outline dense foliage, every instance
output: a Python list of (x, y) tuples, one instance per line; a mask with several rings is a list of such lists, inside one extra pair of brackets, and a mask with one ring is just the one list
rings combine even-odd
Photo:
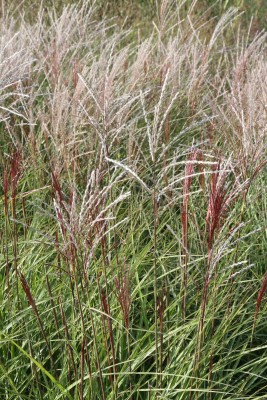
[(57, 2), (60, 12), (47, 5), (31, 15), (27, 1), (18, 9), (4, 5), (1, 12), (0, 79), (0, 241), (0, 398), (4, 400), (112, 399), (253, 400), (266, 399), (267, 384), (266, 301), (267, 276), (266, 272), (267, 216), (266, 173), (267, 87), (266, 33), (259, 30), (261, 12), (256, 10), (257, 25), (242, 26), (242, 16), (226, 2), (219, 2), (208, 12), (202, 12), (203, 2), (163, 0), (157, 7), (147, 1), (142, 21), (142, 1), (134, 3), (140, 12), (135, 19), (129, 6), (130, 20), (124, 24), (125, 2), (115, 2), (114, 10), (118, 8), (118, 19), (103, 18), (103, 14), (112, 15), (112, 1), (106, 9), (101, 2), (64, 6), (64, 2)]

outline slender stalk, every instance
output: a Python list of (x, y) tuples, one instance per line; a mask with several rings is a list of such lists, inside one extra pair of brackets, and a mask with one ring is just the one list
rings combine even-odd
[(158, 312), (157, 308), (158, 304), (157, 283), (157, 237), (158, 215), (158, 207), (156, 187), (154, 178), (153, 200), (152, 198), (153, 204), (153, 216), (154, 220), (153, 237), (153, 252), (154, 258), (153, 256), (154, 268), (154, 313), (155, 335), (155, 356), (156, 390), (155, 397), (157, 400), (158, 394), (157, 390), (159, 387), (159, 379), (158, 381), (159, 374), (159, 370), (158, 347), (159, 337), (158, 332)]
[(92, 328), (93, 338), (95, 350), (96, 357), (98, 370), (99, 374), (99, 379), (101, 390), (101, 396), (102, 400), (106, 400), (104, 383), (103, 379), (102, 372), (101, 364), (98, 350), (97, 341), (96, 339), (97, 335), (95, 328), (94, 322), (93, 320), (93, 316), (91, 308), (90, 309), (90, 316)]

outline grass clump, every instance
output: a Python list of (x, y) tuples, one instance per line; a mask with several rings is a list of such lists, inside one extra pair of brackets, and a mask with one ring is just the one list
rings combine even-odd
[(266, 391), (266, 342), (265, 338), (266, 242), (266, 33), (260, 32), (252, 39), (240, 32), (238, 11), (231, 7), (214, 23), (197, 14), (194, 2), (189, 5), (166, 0), (157, 6), (155, 22), (147, 25), (142, 38), (136, 34), (135, 27), (118, 28), (112, 19), (99, 19), (99, 6), (85, 2), (64, 7), (60, 14), (41, 7), (34, 20), (11, 14), (7, 8), (2, 8), (0, 59), (0, 155), (1, 159), (0, 272), (1, 297), (0, 320), (0, 399), (237, 399), (264, 399)]

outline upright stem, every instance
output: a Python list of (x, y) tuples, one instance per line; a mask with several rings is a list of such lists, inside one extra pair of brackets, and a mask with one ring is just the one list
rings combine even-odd
[(156, 254), (157, 236), (158, 214), (158, 209), (157, 196), (155, 184), (155, 176), (154, 178), (153, 200), (153, 204), (154, 226), (153, 237), (154, 259), (154, 315), (155, 321), (154, 319), (155, 327), (155, 348), (156, 382), (156, 398), (157, 400), (158, 378), (158, 371), (159, 367), (158, 362), (158, 327), (157, 306), (157, 259)]

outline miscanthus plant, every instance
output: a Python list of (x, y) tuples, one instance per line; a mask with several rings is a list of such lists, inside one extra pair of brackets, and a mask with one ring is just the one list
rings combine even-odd
[(178, 4), (170, 0), (163, 0), (158, 6), (156, 19), (140, 33), (134, 26), (129, 30), (116, 26), (116, 20), (99, 20), (97, 8), (87, 2), (64, 8), (62, 14), (41, 7), (32, 24), (27, 23), (22, 14), (10, 14), (7, 7), (2, 10), (0, 34), (0, 155), (1, 159), (0, 270), (0, 399), (102, 399), (208, 399), (265, 399), (267, 390), (266, 305), (266, 162), (267, 90), (266, 35), (263, 31), (252, 38), (240, 34), (238, 10), (232, 9), (210, 24), (205, 15), (199, 19), (196, 2)]

